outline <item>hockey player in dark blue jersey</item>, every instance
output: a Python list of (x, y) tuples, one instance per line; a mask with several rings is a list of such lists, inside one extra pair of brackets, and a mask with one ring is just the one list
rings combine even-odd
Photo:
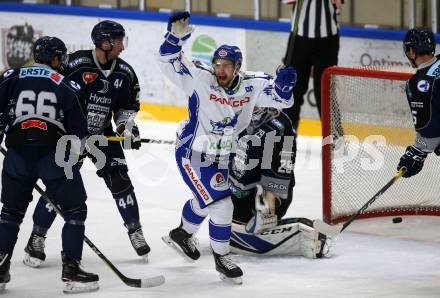
[(263, 109), (259, 108), (254, 111), (251, 124), (242, 135), (238, 143), (236, 153), (230, 168), (230, 180), (233, 192), (232, 199), (234, 206), (232, 233), (230, 244), (232, 252), (247, 255), (301, 255), (308, 258), (319, 258), (327, 252), (326, 237), (315, 230), (311, 220), (304, 218), (282, 218), (285, 214), (292, 201), (292, 192), (295, 185), (294, 167), (296, 156), (296, 132), (290, 118), (283, 112), (273, 109)]
[(43, 37), (36, 41), (33, 51), (35, 63), (33, 66), (7, 70), (0, 78), (0, 111), (1, 135), (6, 134), (5, 142), (8, 149), (3, 164), (1, 201), (3, 205), (0, 217), (0, 289), (4, 289), (5, 285), (10, 279), (9, 267), (20, 226), (29, 203), (32, 199), (32, 190), (40, 178), (46, 187), (46, 191), (55, 204), (59, 205), (63, 213), (65, 221), (62, 233), (62, 281), (66, 282), (65, 292), (82, 292), (98, 289), (98, 275), (83, 271), (79, 266), (82, 254), (84, 233), (84, 223), (87, 215), (86, 194), (78, 167), (72, 167), (73, 177), (68, 178), (63, 168), (57, 165), (55, 158), (57, 142), (63, 135), (73, 135), (82, 139), (88, 135), (86, 118), (76, 94), (80, 87), (76, 82), (67, 79), (55, 70), (67, 59), (66, 48), (62, 41), (54, 37)]
[[(105, 20), (94, 26), (91, 36), (96, 48), (92, 50), (81, 50), (69, 55), (69, 64), (63, 69), (62, 74), (77, 82), (81, 85), (80, 99), (87, 113), (88, 129), (91, 134), (102, 134), (109, 136), (120, 135), (127, 139), (123, 142), (125, 148), (139, 149), (140, 143), (139, 131), (134, 121), (136, 114), (139, 110), (138, 94), (140, 90), (137, 76), (131, 66), (118, 56), (125, 48), (126, 35), (122, 25), (113, 21)], [(103, 178), (114, 199), (125, 226), (128, 230), (129, 239), (137, 254), (147, 260), (150, 249), (144, 238), (139, 216), (139, 210), (134, 188), (128, 174), (128, 170), (123, 150), (119, 142), (109, 142), (107, 146), (95, 146), (105, 154), (106, 160), (105, 165), (97, 171), (97, 175)], [(25, 251), (24, 263), (32, 267), (39, 267), (45, 258), (44, 247), (45, 236), (56, 216), (55, 212), (46, 206), (46, 201), (40, 199), (34, 212), (34, 227)], [(116, 127), (116, 133), (112, 127), (112, 114)], [(91, 157), (92, 161), (96, 163), (96, 159)]]
[(422, 170), (425, 159), (429, 153), (434, 152), (440, 156), (440, 85), (439, 81), (440, 75), (440, 55), (435, 56), (435, 40), (433, 32), (427, 28), (413, 28), (406, 33), (403, 44), (405, 54), (413, 67), (417, 68), (417, 72), (408, 80), (406, 87), (406, 95), (413, 117), (416, 133), (416, 139), (414, 144), (406, 148), (405, 152), (401, 158), (397, 168), (399, 171), (403, 166), (407, 169), (403, 177), (407, 178), (416, 175)]

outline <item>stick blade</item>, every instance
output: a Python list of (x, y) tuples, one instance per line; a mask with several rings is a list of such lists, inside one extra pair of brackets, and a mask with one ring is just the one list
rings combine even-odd
[(148, 278), (142, 279), (141, 282), (141, 288), (147, 288), (156, 287), (161, 285), (165, 283), (165, 277), (162, 275), (157, 275), (159, 276), (155, 276)]
[(319, 219), (315, 219), (313, 222), (313, 227), (318, 231), (321, 233), (331, 237), (333, 237), (337, 235), (342, 231), (343, 225), (341, 224), (334, 225), (330, 225)]
[(162, 274), (157, 276), (149, 277), (150, 278), (138, 279), (129, 278), (127, 277), (122, 279), (125, 284), (130, 287), (143, 288), (150, 288), (159, 286), (165, 283), (165, 278)]

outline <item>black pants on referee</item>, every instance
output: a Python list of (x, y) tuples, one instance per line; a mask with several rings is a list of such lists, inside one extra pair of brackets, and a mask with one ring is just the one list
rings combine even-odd
[(285, 57), (291, 57), (290, 61), (285, 61), (286, 64), (295, 67), (298, 76), (297, 83), (294, 89), (294, 105), (290, 108), (285, 110), (293, 122), (296, 130), (298, 126), (301, 106), (304, 102), (304, 96), (307, 92), (309, 79), (311, 74), (312, 66), (313, 68), (313, 77), (314, 93), (316, 100), (316, 106), (321, 117), (321, 77), (324, 70), (330, 66), (337, 65), (338, 61), (339, 43), (339, 35), (336, 35), (323, 38), (308, 38), (299, 36), (295, 36), (291, 33), (289, 38), (287, 52), (291, 54)]

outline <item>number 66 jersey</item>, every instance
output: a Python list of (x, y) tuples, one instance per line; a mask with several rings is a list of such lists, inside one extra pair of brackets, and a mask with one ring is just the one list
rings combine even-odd
[(34, 64), (33, 66), (16, 69), (10, 69), (4, 72), (0, 77), (0, 134), (6, 133), (6, 146), (18, 145), (30, 142), (37, 142), (43, 144), (55, 146), (60, 138), (64, 135), (75, 135), (81, 138), (87, 136), (87, 122), (77, 96), (80, 87), (76, 82), (67, 80), (60, 74), (46, 65)]

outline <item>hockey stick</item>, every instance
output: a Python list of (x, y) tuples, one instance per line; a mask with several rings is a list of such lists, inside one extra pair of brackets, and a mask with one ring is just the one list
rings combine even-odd
[(387, 190), (391, 186), (401, 177), (405, 174), (406, 168), (402, 167), (391, 180), (383, 187), (370, 199), (348, 220), (344, 224), (330, 225), (319, 219), (314, 220), (313, 227), (320, 232), (326, 235), (331, 236), (336, 236), (344, 230), (355, 220), (363, 213), (364, 213), (367, 208)]
[(284, 61), (284, 65), (288, 66), (292, 66), (293, 60), (293, 50), (295, 38), (297, 34), (298, 30), (298, 25), (302, 7), (304, 0), (298, 0), (297, 3), (294, 3), (292, 9), (293, 11), (296, 7), (296, 12), (294, 23), (292, 28), (292, 32), (288, 41), (288, 43)]
[[(106, 258), (106, 257), (86, 235), (84, 235), (84, 240), (86, 243), (101, 259), (127, 286), (141, 288), (147, 288), (154, 287), (162, 285), (165, 281), (164, 276), (160, 275), (142, 279), (135, 279), (127, 277), (116, 268), (111, 261)], [(45, 201), (50, 204), (57, 214), (64, 218), (63, 214), (59, 208), (49, 197), (45, 191), (36, 183), (35, 188)], [(6, 156), (6, 150), (2, 147), (0, 147), (0, 150), (3, 155)]]
[[(175, 141), (171, 140), (155, 139), (147, 138), (143, 138), (139, 141), (141, 141), (141, 143), (145, 143), (160, 144), (164, 144), (175, 145)], [(124, 137), (114, 136), (108, 136), (107, 139), (109, 141), (124, 141)]]

